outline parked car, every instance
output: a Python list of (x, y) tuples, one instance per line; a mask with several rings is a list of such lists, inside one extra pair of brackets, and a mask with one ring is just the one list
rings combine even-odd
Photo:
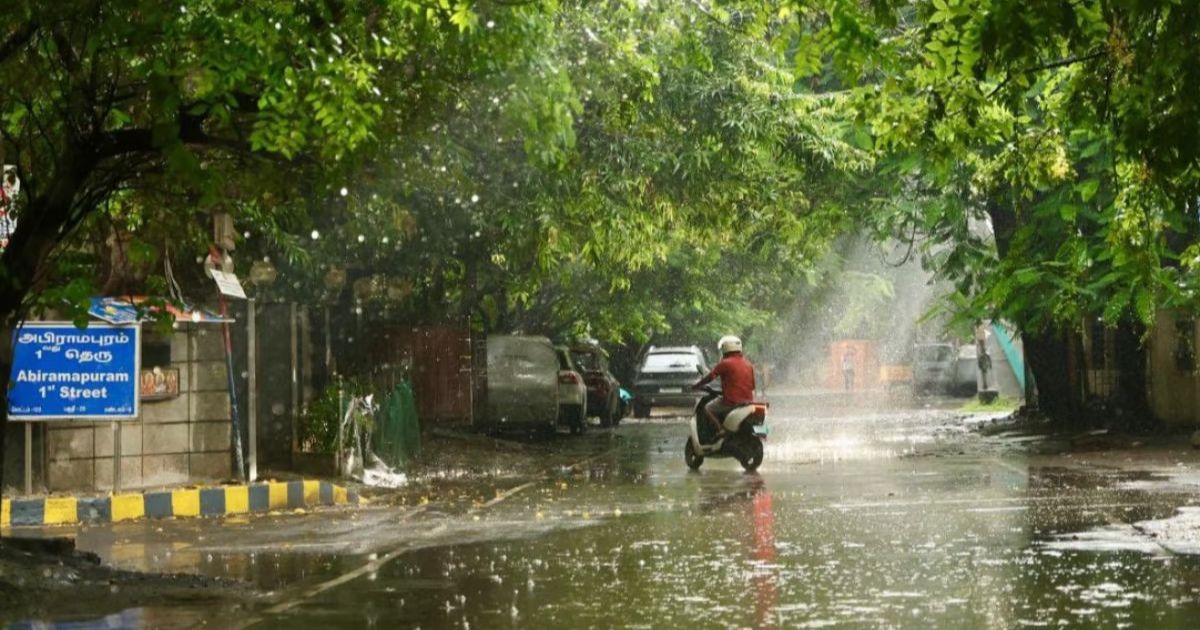
[(617, 426), (623, 415), (620, 393), (621, 384), (611, 372), (607, 354), (600, 346), (590, 343), (571, 346), (571, 357), (575, 364), (582, 372), (587, 389), (587, 415), (598, 417), (602, 426)]
[(977, 356), (975, 346), (970, 344), (959, 346), (947, 343), (917, 345), (913, 369), (913, 387), (919, 393), (940, 392), (938, 393), (972, 393), (976, 390)]
[(559, 424), (568, 426), (573, 433), (582, 433), (585, 429), (587, 422), (587, 390), (581, 370), (575, 364), (572, 358), (570, 350), (564, 346), (556, 346), (555, 348), (559, 363), (558, 382), (558, 420)]
[(978, 349), (973, 343), (960, 345), (958, 349), (955, 370), (955, 379), (953, 387), (956, 393), (967, 396), (973, 396), (978, 390)]
[(546, 434), (555, 432), (559, 413), (559, 361), (553, 345), (545, 337), (492, 335), (487, 338), (487, 391), (485, 429), (492, 431), (515, 429), (528, 430)]
[(633, 383), (634, 405), (634, 416), (641, 418), (649, 417), (653, 406), (693, 406), (702, 394), (691, 389), (691, 385), (709, 370), (708, 363), (702, 350), (698, 346), (658, 347), (652, 346), (643, 357)]
[(951, 388), (955, 377), (955, 368), (957, 353), (954, 345), (946, 343), (916, 345), (913, 366), (913, 384), (916, 393), (945, 392)]

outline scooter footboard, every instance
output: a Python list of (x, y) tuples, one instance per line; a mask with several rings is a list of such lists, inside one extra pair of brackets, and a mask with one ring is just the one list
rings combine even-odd
[(702, 444), (710, 444), (716, 441), (717, 437), (717, 432), (712, 422), (705, 418), (696, 422), (696, 430), (698, 438)]

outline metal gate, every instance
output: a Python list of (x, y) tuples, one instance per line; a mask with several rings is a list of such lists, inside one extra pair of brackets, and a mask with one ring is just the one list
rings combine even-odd
[(413, 326), (393, 325), (384, 332), (382, 341), (372, 349), (373, 359), (379, 364), (391, 365), (399, 376), (406, 376), (412, 381), (417, 410), (422, 421), (472, 420), (475, 399), (472, 336), (466, 326), (438, 325)]

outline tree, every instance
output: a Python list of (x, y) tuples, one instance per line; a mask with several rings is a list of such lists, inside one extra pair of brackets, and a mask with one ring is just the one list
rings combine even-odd
[[(339, 201), (347, 210), (325, 214), (298, 260), (311, 252), (312, 283), (332, 265), (346, 264), (352, 276), (379, 276), (378, 287), (393, 286), (389, 318), (472, 318), (482, 330), (521, 330), (560, 336), (588, 335), (610, 342), (639, 344), (656, 335), (677, 334), (700, 338), (761, 325), (789, 298), (787, 288), (813, 265), (846, 222), (840, 189), (869, 163), (864, 151), (848, 142), (842, 103), (800, 90), (770, 42), (775, 25), (755, 7), (740, 18), (716, 15), (696, 4), (608, 2), (562, 9), (553, 28), (540, 33), (541, 46), (487, 81), (475, 81), (429, 102), (410, 132), (387, 144), (388, 160), (362, 170)], [(306, 236), (310, 226), (301, 222), (286, 230)]]
[[(1137, 339), (1160, 307), (1195, 307), (1194, 263), (1198, 92), (1192, 76), (1197, 70), (1184, 52), (1196, 35), (1200, 11), (1189, 5), (1109, 1), (1034, 4), (1005, 0), (938, 0), (908, 4), (883, 0), (869, 4), (834, 3), (827, 12), (809, 11), (794, 23), (801, 53), (826, 43), (824, 59), (856, 90), (857, 108), (881, 152), (880, 172), (896, 184), (865, 218), (888, 234), (925, 239), (927, 260), (958, 283), (960, 316), (1010, 318), (1023, 330), (1044, 408), (1058, 419), (1078, 415), (1078, 398), (1066, 358), (1070, 332), (1099, 317), (1130, 342), (1123, 390), (1129, 412), (1144, 412), (1144, 388)], [(978, 228), (990, 224), (995, 240)], [(797, 53), (797, 62), (815, 57)]]
[[(166, 208), (190, 214), (235, 202), (258, 203), (260, 221), (270, 223), (271, 192), (297, 189), (285, 180), (290, 171), (313, 173), (315, 163), (336, 174), (363, 160), (384, 130), (399, 129), (426, 93), (445, 88), (435, 60), (439, 54), (461, 55), (475, 65), (500, 64), (546, 12), (538, 2), (515, 6), (408, 0), (331, 0), (240, 2), (201, 0), (185, 2), (80, 0), (57, 3), (17, 0), (0, 17), (0, 125), (5, 160), (15, 164), (25, 187), (16, 214), (18, 226), (2, 256), (0, 279), (0, 391), (6, 391), (11, 364), (11, 332), (54, 276), (56, 261), (80, 226), (101, 217), (101, 210), (132, 213), (127, 222), (153, 225), (165, 216), (151, 209), (167, 199)], [(506, 19), (511, 27), (489, 28)]]

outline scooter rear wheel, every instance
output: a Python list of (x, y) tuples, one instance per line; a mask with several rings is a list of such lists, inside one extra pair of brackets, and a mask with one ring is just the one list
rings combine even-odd
[(690, 438), (686, 440), (684, 452), (685, 461), (688, 467), (693, 470), (698, 470), (704, 462), (704, 457), (696, 452), (692, 441)]
[(762, 442), (758, 439), (752, 439), (747, 441), (744, 447), (740, 462), (746, 472), (753, 472), (762, 464), (764, 454)]

